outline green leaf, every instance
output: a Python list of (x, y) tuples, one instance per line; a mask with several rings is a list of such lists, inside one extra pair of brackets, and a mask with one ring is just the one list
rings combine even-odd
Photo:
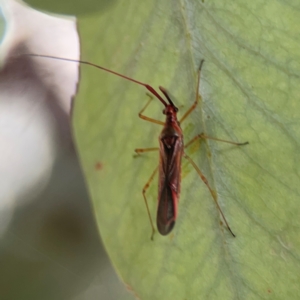
[[(164, 237), (156, 233), (154, 241), (150, 241), (151, 229), (141, 191), (158, 163), (158, 153), (149, 153), (134, 159), (134, 148), (157, 147), (161, 126), (145, 122), (137, 117), (147, 100), (143, 87), (102, 71), (87, 67), (82, 68), (80, 95), (76, 102), (74, 116), (75, 134), (81, 160), (93, 202), (100, 233), (112, 262), (124, 281), (140, 299), (223, 299), (299, 299), (300, 266), (299, 209), (299, 113), (300, 109), (299, 92), (299, 32), (300, 6), (297, 1), (220, 1), (148, 1), (119, 1), (106, 10), (80, 20), (79, 26), (83, 42), (83, 58), (157, 87), (163, 85), (175, 96), (174, 102), (182, 112), (188, 109), (195, 100), (198, 67), (201, 59), (205, 59), (201, 79), (201, 103), (182, 125), (186, 143), (201, 131), (212, 137), (241, 142), (250, 141), (250, 145), (238, 147), (209, 140), (194, 144), (187, 152), (206, 176), (231, 227), (237, 236), (233, 238), (223, 225), (223, 221), (207, 188), (191, 165), (184, 160), (182, 166), (182, 188), (179, 205), (179, 216), (172, 234)], [(156, 176), (147, 193), (151, 214), (155, 220), (158, 190)], [(161, 103), (154, 101), (146, 112), (148, 116), (163, 120)]]

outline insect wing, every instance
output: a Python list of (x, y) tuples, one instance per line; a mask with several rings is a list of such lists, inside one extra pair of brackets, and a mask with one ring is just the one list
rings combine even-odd
[(161, 141), (160, 154), (159, 182), (159, 193), (157, 215), (157, 227), (160, 234), (165, 235), (169, 234), (175, 225), (175, 221), (177, 217), (177, 208), (179, 199), (180, 189), (181, 160), (182, 154), (182, 142), (180, 138), (176, 138), (176, 139), (172, 147), (166, 147), (166, 146), (163, 140)]

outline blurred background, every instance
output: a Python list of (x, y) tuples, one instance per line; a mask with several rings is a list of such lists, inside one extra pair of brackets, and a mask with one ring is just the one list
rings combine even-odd
[(51, 178), (44, 191), (35, 199), (26, 205), (17, 209), (14, 214), (5, 234), (1, 237), (0, 252), (0, 300), (34, 300), (41, 299), (45, 300), (72, 299), (80, 300), (101, 299), (105, 300), (130, 299), (135, 299), (125, 288), (115, 273), (103, 248), (98, 234), (92, 210), (78, 163), (75, 155), (69, 154), (61, 157), (55, 164)]
[(72, 98), (76, 93), (79, 73), (78, 64), (20, 56), (23, 53), (42, 53), (79, 59), (79, 41), (75, 19), (50, 16), (36, 11), (17, 1), (8, 0), (0, 2), (0, 32), (2, 36), (0, 48), (1, 65), (0, 76), (0, 254), (0, 300), (45, 300), (134, 299), (133, 295), (126, 290), (113, 269), (103, 247), (97, 230), (91, 205), (79, 164), (72, 138), (71, 121)]

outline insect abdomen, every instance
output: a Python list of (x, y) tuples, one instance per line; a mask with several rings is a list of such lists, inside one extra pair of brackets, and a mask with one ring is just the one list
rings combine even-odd
[(172, 230), (175, 224), (176, 215), (176, 209), (174, 205), (177, 201), (178, 200), (173, 198), (176, 197), (176, 193), (174, 193), (169, 185), (166, 184), (161, 193), (158, 205), (157, 216), (157, 228), (161, 235), (165, 235), (169, 234)]

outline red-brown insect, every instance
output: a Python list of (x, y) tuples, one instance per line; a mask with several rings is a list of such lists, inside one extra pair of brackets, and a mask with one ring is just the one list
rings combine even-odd
[(152, 97), (150, 94), (150, 99), (139, 115), (140, 118), (158, 124), (163, 125), (164, 127), (159, 137), (159, 148), (135, 149), (136, 153), (140, 153), (159, 150), (159, 154), (160, 158), (159, 165), (154, 171), (143, 190), (143, 194), (152, 228), (152, 240), (155, 231), (145, 193), (158, 170), (159, 173), (159, 188), (158, 197), (157, 222), (157, 227), (160, 234), (165, 235), (169, 234), (172, 230), (175, 224), (177, 217), (181, 178), (181, 158), (184, 157), (191, 163), (202, 180), (207, 186), (226, 225), (231, 234), (235, 237), (218, 203), (215, 192), (211, 188), (206, 178), (194, 162), (183, 150), (197, 140), (203, 138), (224, 142), (240, 146), (248, 144), (248, 142), (242, 143), (237, 143), (206, 136), (202, 133), (196, 136), (184, 146), (183, 135), (180, 125), (196, 107), (199, 101), (200, 75), (201, 70), (204, 60), (202, 60), (198, 72), (198, 81), (197, 85), (196, 98), (193, 104), (178, 121), (177, 116), (178, 108), (174, 105), (167, 92), (161, 85), (159, 88), (166, 98), (169, 104), (161, 99), (158, 99), (166, 106), (162, 113), (166, 115), (166, 122), (150, 119), (142, 114), (151, 101)]
[[(155, 89), (149, 85), (118, 73), (89, 62), (44, 55), (30, 54), (28, 56), (43, 57), (50, 58), (80, 63), (92, 66), (103, 70), (143, 86), (152, 94), (147, 94), (150, 98), (146, 105), (139, 113), (139, 117), (147, 121), (164, 126), (159, 138), (159, 147), (143, 149), (135, 149), (136, 154), (152, 151), (159, 151), (160, 158), (158, 167), (154, 171), (143, 189), (143, 195), (152, 229), (151, 239), (153, 239), (155, 230), (149, 208), (146, 196), (146, 192), (156, 173), (159, 172), (159, 187), (158, 198), (157, 221), (157, 226), (158, 230), (161, 235), (166, 235), (170, 233), (174, 227), (178, 212), (178, 206), (180, 190), (181, 176), (181, 161), (182, 157), (186, 158), (196, 171), (209, 190), (222, 217), (230, 233), (235, 237), (218, 203), (216, 195), (210, 186), (206, 178), (191, 158), (183, 150), (199, 139), (210, 139), (224, 142), (240, 146), (248, 144), (248, 142), (242, 143), (237, 143), (223, 140), (207, 136), (202, 133), (196, 136), (184, 146), (183, 135), (180, 125), (196, 107), (199, 101), (200, 73), (204, 61), (202, 59), (198, 72), (198, 81), (197, 85), (196, 98), (193, 104), (179, 120), (177, 118), (178, 109), (171, 100), (166, 90), (162, 86), (158, 87), (165, 97), (167, 102), (163, 99)], [(143, 113), (153, 98), (153, 94), (164, 106), (163, 114), (167, 116), (165, 122), (146, 117)]]

